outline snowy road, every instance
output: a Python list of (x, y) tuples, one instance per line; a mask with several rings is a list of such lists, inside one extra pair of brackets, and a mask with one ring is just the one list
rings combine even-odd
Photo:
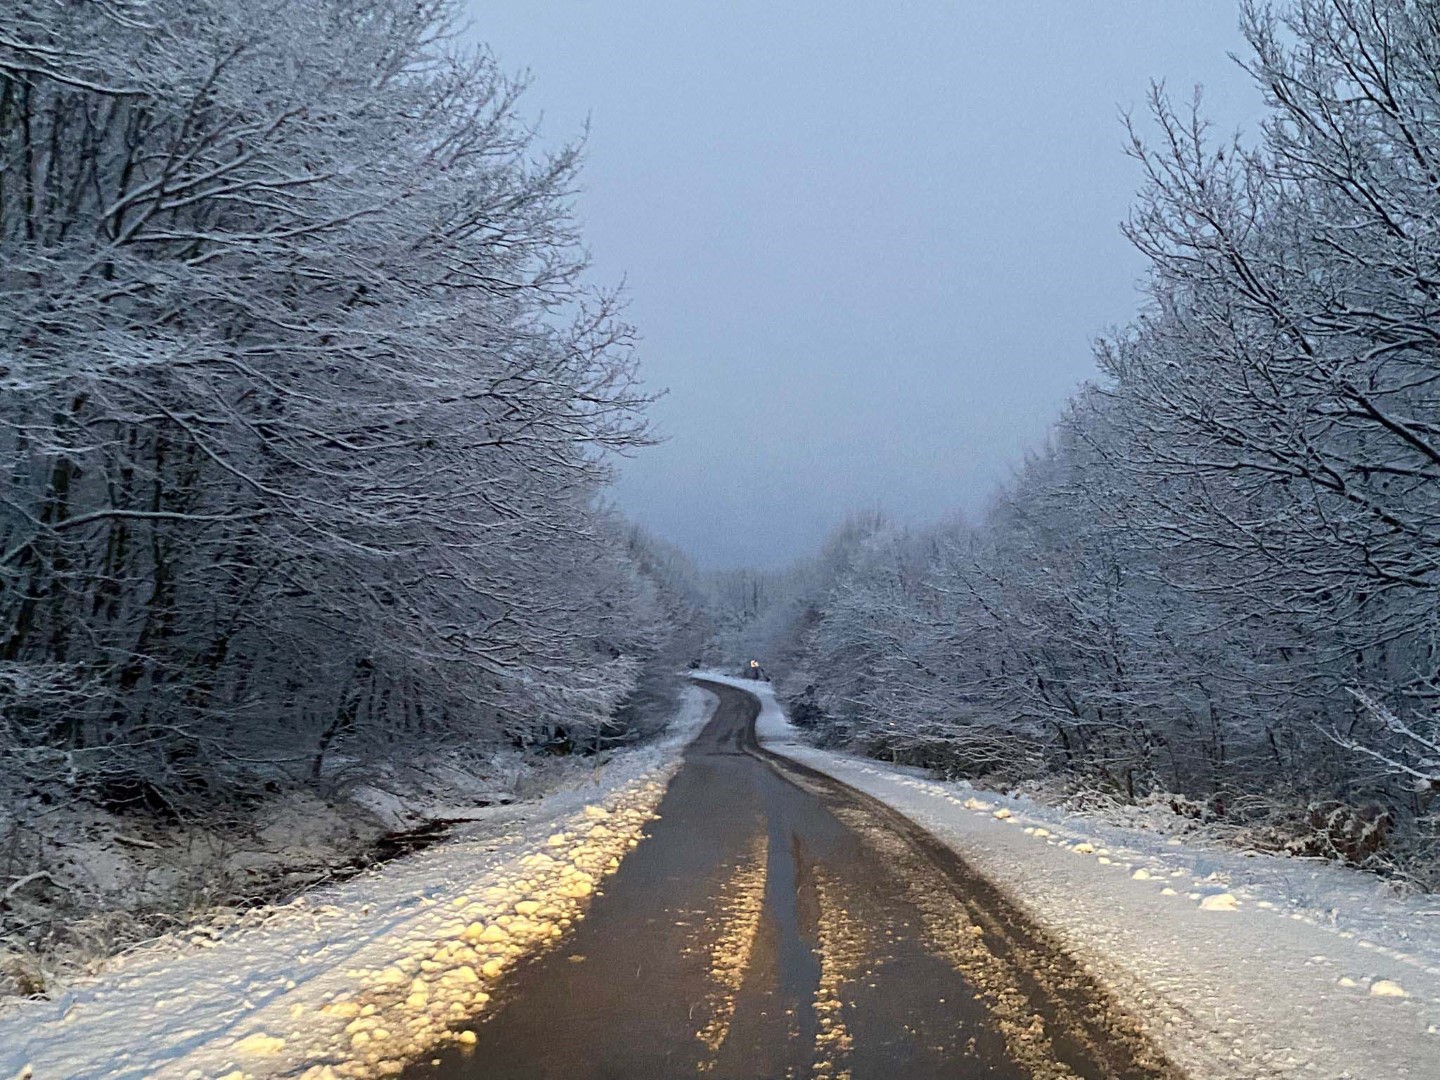
[(665, 741), (618, 755), (575, 786), (500, 812), (447, 843), (269, 910), (222, 934), (145, 946), (51, 1000), (15, 1003), (0, 1012), (0, 1080), (230, 1080), (418, 1077), (810, 1077), (1171, 1077), (1151, 1043), (1194, 1080), (1434, 1080), (1440, 1036), (1440, 935), (1431, 897), (1391, 897), (1376, 878), (1325, 864), (1229, 851), (1152, 831), (1105, 824), (1030, 801), (803, 744), (764, 685), (754, 744), (754, 699), (715, 685), (725, 704), (691, 689)]
[(842, 784), (764, 753), (755, 740), (756, 699), (737, 689), (710, 683), (721, 704), (671, 783), (645, 841), (621, 864), (572, 936), (500, 986), (472, 1045), (450, 1048), (434, 1063), (411, 1067), (406, 1076), (500, 1080), (671, 1077), (937, 1078), (1177, 1077), (1090, 978), (953, 855), (903, 818)]

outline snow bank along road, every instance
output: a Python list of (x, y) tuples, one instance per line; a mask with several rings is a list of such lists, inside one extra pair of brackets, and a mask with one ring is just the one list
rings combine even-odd
[[(582, 786), (500, 813), (460, 838), (280, 908), (222, 937), (147, 948), (54, 1001), (25, 1003), (0, 1012), (0, 1080), (300, 1077), (731, 1077), (1174, 1077), (1202, 1080), (1440, 1078), (1440, 935), (1425, 903), (1382, 897), (1373, 878), (1296, 860), (1252, 859), (1093, 821), (800, 744), (764, 683), (738, 694), (708, 677), (725, 704), (694, 690), (668, 743), (620, 756)], [(681, 747), (704, 726), (679, 771)]]
[(1136, 1016), (1146, 1034), (1194, 1080), (1437, 1080), (1440, 1076), (1440, 925), (1434, 897), (1396, 898), (1377, 878), (1330, 864), (1225, 850), (1136, 828), (1118, 828), (1026, 800), (972, 790), (966, 783), (939, 783), (909, 770), (805, 746), (786, 721), (768, 686), (756, 688), (765, 705), (757, 724), (766, 750), (843, 782), (907, 816), (1041, 924)]
[(692, 688), (665, 741), (617, 756), (576, 785), (529, 804), (503, 808), (454, 839), (339, 885), (316, 891), (214, 938), (202, 934), (187, 942), (163, 942), (138, 950), (97, 978), (78, 983), (56, 1000), (19, 1003), (0, 1012), (0, 1077), (42, 1080), (242, 1080), (253, 1077), (370, 1077), (400, 1074), (407, 1060), (430, 1054), (439, 1044), (463, 1040), (496, 986), (524, 957), (560, 939), (581, 917), (596, 888), (638, 841), (679, 761), (680, 750), (711, 715), (714, 700)]
[(755, 742), (756, 697), (730, 686), (707, 683), (720, 700), (718, 712), (689, 749), (643, 842), (608, 880), (581, 925), (561, 944), (502, 984), (471, 1041), (407, 1071), (412, 1078), (487, 1078), (493, 1080), (716, 1077), (884, 1080), (946, 1078), (1179, 1077), (1087, 974), (947, 850), (893, 811), (817, 772), (770, 757)]

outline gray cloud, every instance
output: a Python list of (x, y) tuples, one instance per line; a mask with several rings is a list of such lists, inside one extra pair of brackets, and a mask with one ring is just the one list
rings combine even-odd
[(664, 4), (654, 0), (471, 0), (475, 32), (511, 67), (533, 73), (528, 106), (556, 140), (592, 123), (582, 211), (599, 281), (627, 278), (650, 384), (671, 390), (655, 416), (669, 441), (624, 465), (615, 498), (628, 511), (711, 566), (775, 565), (813, 548), (849, 510), (877, 508), (920, 521), (960, 508), (975, 514), (1027, 447), (1040, 443), (1064, 398), (1089, 372), (1093, 336), (1134, 312), (1141, 262), (1117, 232), (1139, 177), (1124, 153), (1119, 109), (1141, 110), (1150, 78), (1164, 78), (1184, 97), (1198, 81), (1223, 134), (1259, 114), (1259, 98), (1225, 53), (1242, 49), (1233, 6), (1224, 0), (1015, 0), (1004, 2)]

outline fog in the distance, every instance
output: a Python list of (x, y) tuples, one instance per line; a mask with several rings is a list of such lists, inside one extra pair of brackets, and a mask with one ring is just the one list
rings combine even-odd
[(625, 464), (615, 496), (623, 509), (709, 566), (776, 565), (813, 549), (849, 510), (881, 508), (903, 519), (928, 520), (957, 509), (975, 514), (1027, 448), (1040, 443), (1064, 398), (1091, 371), (1090, 341), (1134, 312), (1141, 262), (1117, 231), (1140, 178), (1123, 151), (1122, 108), (1142, 113), (1150, 78), (1164, 78), (1180, 99), (1201, 82), (1222, 136), (1258, 113), (1258, 96), (1226, 53), (1243, 50), (1232, 5), (1192, 0), (1049, 0), (920, 2), (663, 4), (649, 0), (472, 0), (473, 34), (492, 45), (506, 67), (532, 72), (527, 107), (556, 140), (591, 124), (581, 212), (599, 281), (626, 279), (650, 385), (671, 391), (654, 415), (668, 441)]

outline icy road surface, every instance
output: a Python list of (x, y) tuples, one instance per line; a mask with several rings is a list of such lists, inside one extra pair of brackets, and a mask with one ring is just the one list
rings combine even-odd
[(708, 683), (721, 702), (715, 716), (689, 749), (641, 843), (606, 881), (582, 923), (565, 941), (501, 985), (474, 1029), (476, 1039), (408, 1069), (406, 1077), (500, 1080), (600, 1080), (604, 1078), (809, 1078), (813, 1080), (1131, 1078), (1178, 1077), (1090, 978), (946, 849), (884, 807), (816, 773), (770, 758), (755, 742), (758, 699), (736, 688)]

